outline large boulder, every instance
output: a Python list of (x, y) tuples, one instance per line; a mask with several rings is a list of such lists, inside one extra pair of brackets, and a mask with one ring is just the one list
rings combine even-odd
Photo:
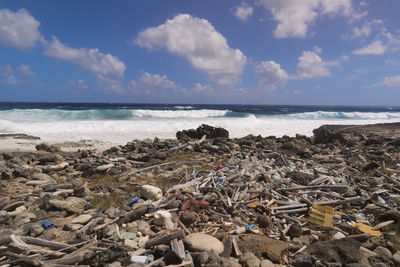
[(163, 195), (162, 190), (159, 188), (155, 186), (149, 185), (142, 185), (140, 193), (143, 198), (151, 200), (156, 200), (160, 199)]
[(314, 256), (319, 259), (323, 262), (351, 263), (357, 263), (361, 258), (360, 249), (361, 243), (355, 239), (347, 238), (342, 239), (329, 241), (319, 241), (314, 243), (305, 250), (304, 252)]
[(71, 213), (82, 213), (87, 203), (85, 199), (74, 197), (68, 197), (68, 198), (64, 200), (52, 199), (48, 200), (47, 206), (57, 210), (64, 210)]
[(218, 138), (225, 139), (229, 138), (229, 132), (225, 129), (218, 127), (214, 127), (209, 125), (203, 124), (196, 129), (197, 130), (191, 129), (187, 130), (179, 131), (175, 134), (178, 140), (194, 139), (201, 139), (204, 135), (209, 139), (213, 139)]
[(326, 126), (322, 126), (314, 130), (313, 131), (314, 136), (313, 139), (315, 144), (324, 143), (333, 143), (336, 141), (341, 142), (339, 143), (345, 144), (347, 143), (346, 140), (342, 134), (340, 133), (330, 131)]
[(260, 235), (245, 234), (245, 235), (240, 236), (239, 245), (240, 249), (243, 253), (248, 252), (254, 253), (258, 258), (267, 258), (273, 262), (279, 263), (281, 261), (283, 254), (287, 251), (289, 247), (289, 243), (282, 241), (273, 239), (266, 236)]
[(188, 235), (184, 238), (184, 242), (187, 247), (192, 251), (207, 252), (212, 252), (212, 254), (218, 255), (222, 253), (224, 251), (224, 247), (223, 243), (214, 237), (213, 236), (201, 233), (196, 233)]

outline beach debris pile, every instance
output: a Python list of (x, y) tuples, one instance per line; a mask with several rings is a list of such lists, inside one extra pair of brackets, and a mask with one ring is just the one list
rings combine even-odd
[(135, 140), (123, 146), (113, 147), (103, 152), (84, 149), (73, 152), (64, 152), (46, 145), (38, 146), (36, 152), (1, 152), (0, 161), (0, 266), (264, 266), (400, 266), (400, 124), (368, 126), (322, 126), (314, 131), (314, 136), (276, 137), (248, 136), (231, 140), (226, 130), (203, 125), (197, 129), (179, 132), (175, 140)]

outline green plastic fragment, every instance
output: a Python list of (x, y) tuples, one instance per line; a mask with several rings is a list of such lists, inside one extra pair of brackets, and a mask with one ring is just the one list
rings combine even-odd
[(120, 235), (120, 239), (133, 239), (137, 238), (137, 235), (135, 233), (131, 232), (122, 232)]

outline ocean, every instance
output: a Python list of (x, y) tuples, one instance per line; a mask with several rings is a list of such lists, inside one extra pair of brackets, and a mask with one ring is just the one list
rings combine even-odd
[(255, 135), (280, 137), (284, 135), (293, 136), (297, 133), (310, 136), (313, 130), (324, 124), (366, 124), (400, 122), (400, 107), (344, 106), (302, 106), (280, 105), (210, 105), (138, 104), (70, 103), (14, 103), (0, 102), (0, 134), (7, 134), (22, 133), (37, 136), (47, 142), (76, 141), (97, 141), (110, 142), (114, 144), (124, 144), (134, 139), (141, 139), (158, 137), (163, 138), (174, 138), (177, 131), (185, 129), (196, 128), (203, 123), (224, 128), (229, 131), (231, 137), (241, 137), (251, 134)]

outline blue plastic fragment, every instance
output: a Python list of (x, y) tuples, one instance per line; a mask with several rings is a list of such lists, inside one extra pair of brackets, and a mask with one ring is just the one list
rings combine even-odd
[(139, 196), (137, 196), (134, 198), (126, 204), (126, 206), (130, 206), (134, 203), (138, 201), (140, 199)]
[(101, 214), (105, 212), (107, 209), (105, 208), (103, 208), (101, 209), (94, 214), (93, 213), (92, 218), (96, 218), (97, 217)]
[(392, 196), (380, 195), (379, 195), (382, 199), (386, 201), (390, 199), (391, 197)]
[(255, 226), (255, 224), (252, 224), (245, 226), (246, 231), (253, 229)]
[(55, 225), (49, 221), (40, 221), (40, 225), (46, 229), (50, 229), (54, 227)]
[(219, 183), (223, 181), (223, 179), (224, 178), (220, 177), (216, 179), (216, 182)]

